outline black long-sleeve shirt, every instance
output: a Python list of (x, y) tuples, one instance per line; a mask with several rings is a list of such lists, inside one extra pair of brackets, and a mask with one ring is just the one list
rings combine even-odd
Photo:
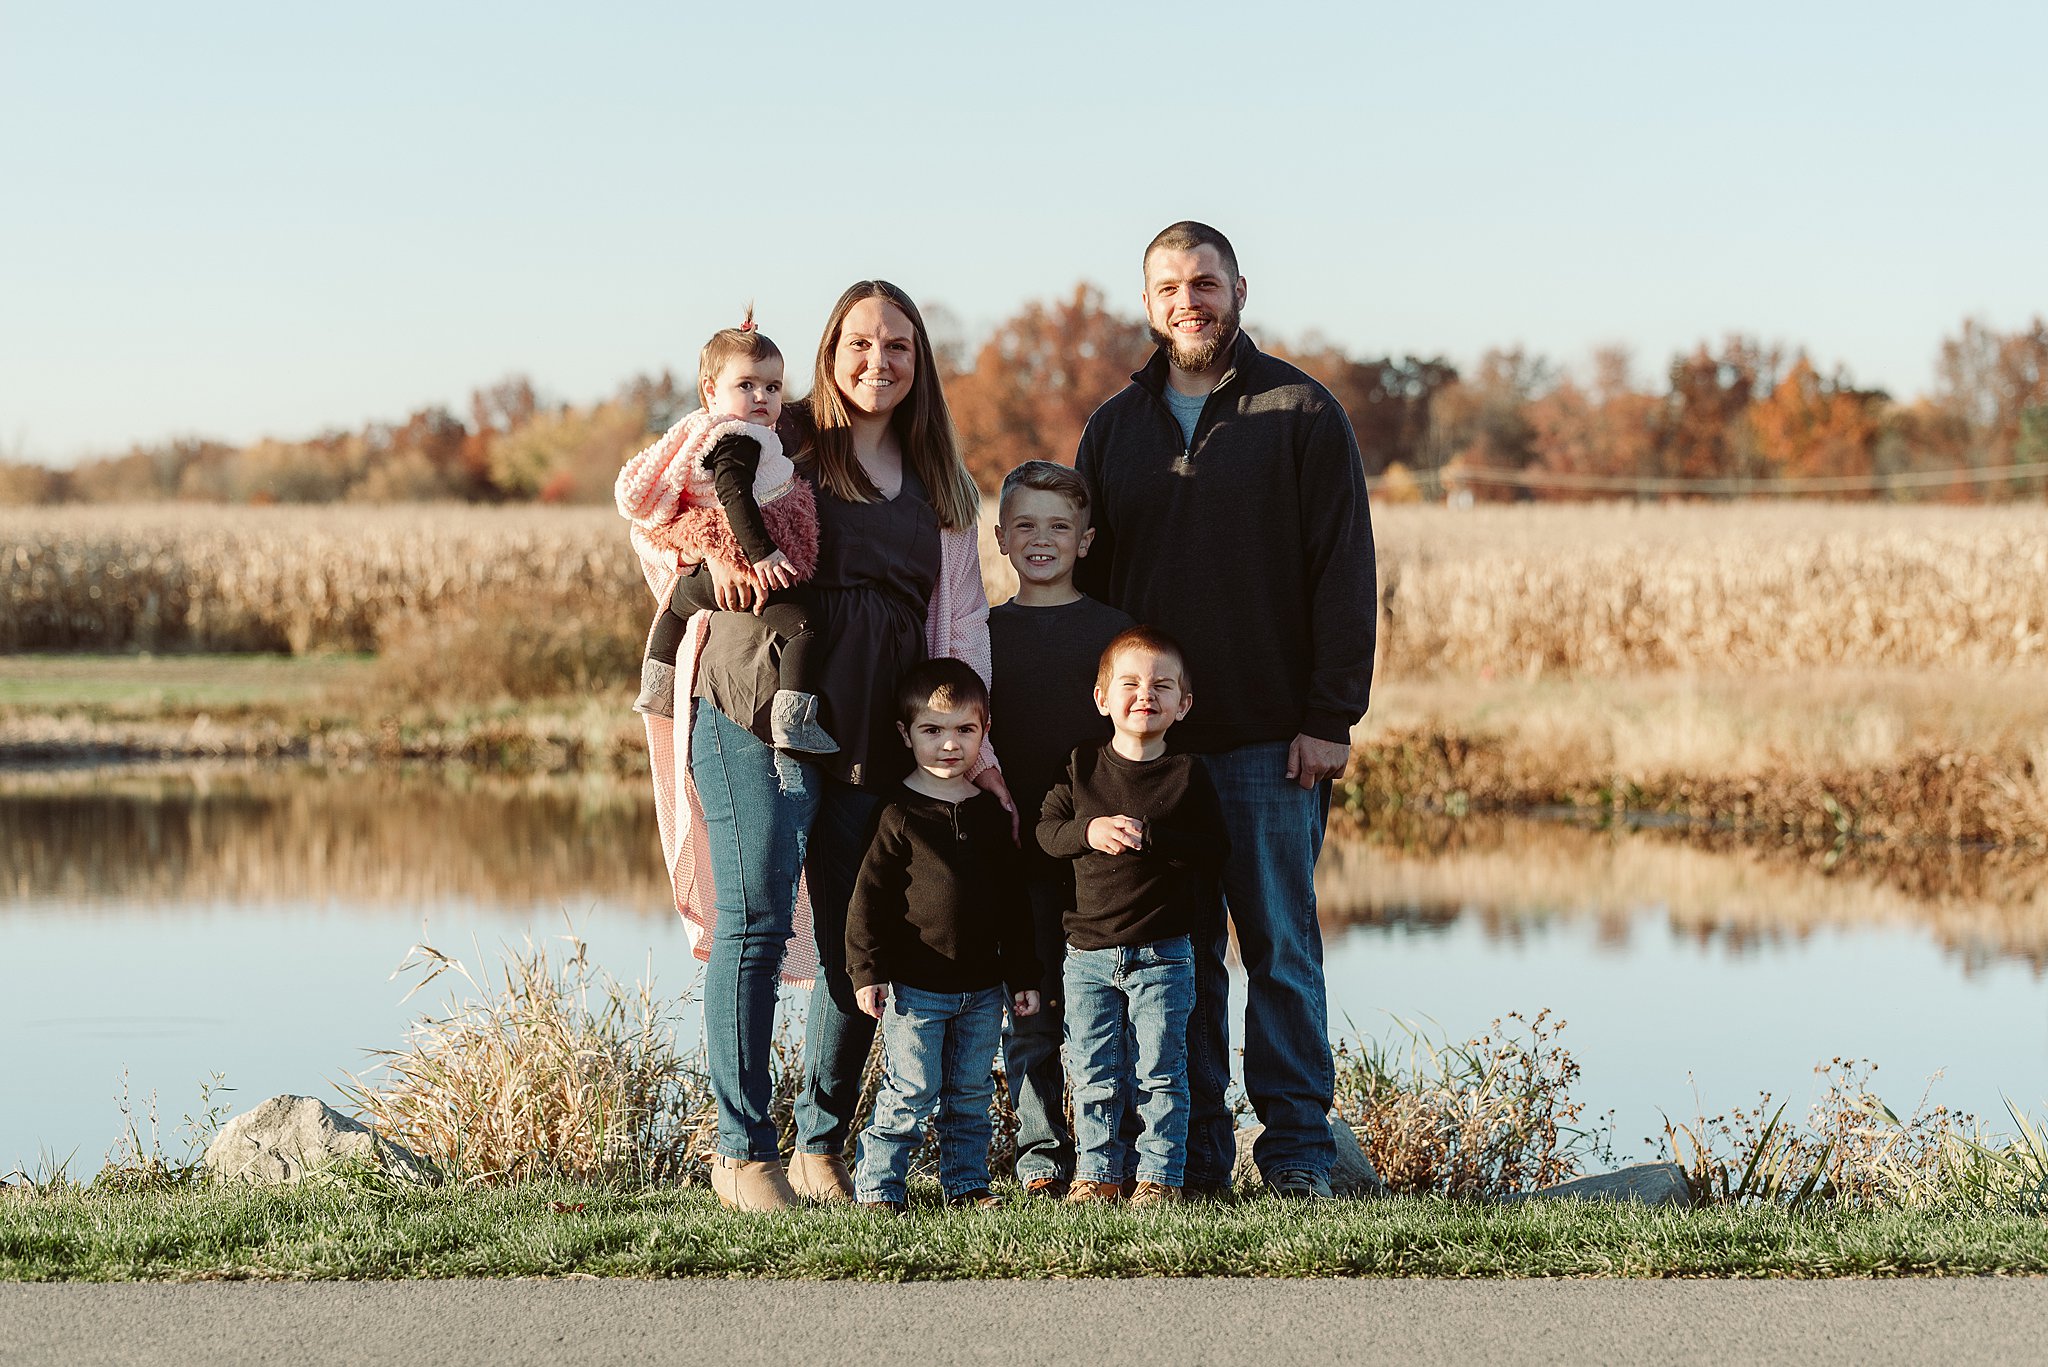
[[(1066, 778), (1047, 794), (1038, 828), (1039, 843), (1047, 854), (1075, 860), (1076, 904), (1063, 918), (1068, 943), (1077, 949), (1132, 947), (1191, 933), (1229, 854), (1229, 839), (1216, 790), (1198, 756), (1176, 753), (1148, 761), (1131, 761), (1105, 746), (1076, 749)], [(1091, 820), (1119, 814), (1146, 821), (1146, 843), (1142, 849), (1109, 856), (1089, 846), (1087, 832)]]
[(1213, 751), (1303, 734), (1342, 743), (1367, 708), (1375, 643), (1377, 595), (1374, 549), (1360, 453), (1344, 410), (1323, 386), (1292, 365), (1263, 353), (1240, 332), (1227, 373), (1207, 398), (1190, 442), (1163, 400), (1169, 363), (1162, 351), (1090, 417), (1078, 449), (1075, 468), (1090, 482), (1096, 539), (1075, 573), (1078, 588), (1177, 638), (1185, 649), (1195, 706), (1170, 735), (1176, 750)]
[(705, 463), (729, 526), (751, 565), (765, 559), (779, 550), (768, 531), (759, 504), (753, 495), (753, 484), (758, 471), (762, 448), (758, 440), (743, 433), (731, 433), (719, 440), (706, 455)]
[(1018, 991), (1036, 988), (1042, 975), (1035, 950), (1032, 918), (1008, 814), (993, 795), (982, 792), (958, 804), (932, 798), (905, 787), (883, 808), (849, 905), (846, 940), (849, 976), (856, 987), (895, 982), (932, 992), (972, 992), (1006, 983)]

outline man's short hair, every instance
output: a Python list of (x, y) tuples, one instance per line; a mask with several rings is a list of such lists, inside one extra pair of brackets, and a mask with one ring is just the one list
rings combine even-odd
[(1161, 655), (1170, 655), (1180, 664), (1179, 677), (1183, 693), (1193, 694), (1192, 682), (1185, 651), (1173, 636), (1155, 627), (1141, 624), (1122, 631), (1109, 642), (1099, 659), (1096, 683), (1097, 689), (1106, 690), (1113, 676), (1114, 662), (1119, 653), (1133, 649), (1142, 649)]
[(919, 712), (928, 709), (949, 710), (972, 705), (979, 711), (985, 728), (989, 721), (989, 696), (986, 684), (969, 664), (956, 658), (943, 657), (922, 661), (905, 671), (899, 681), (896, 697), (899, 720), (906, 728), (913, 724)]
[(999, 518), (1005, 517), (1014, 490), (1025, 489), (1055, 493), (1064, 497), (1075, 506), (1085, 529), (1089, 521), (1090, 500), (1087, 480), (1071, 467), (1046, 460), (1030, 460), (1017, 465), (1004, 478), (999, 495)]
[(1191, 252), (1203, 246), (1213, 246), (1221, 256), (1233, 283), (1239, 276), (1237, 257), (1228, 238), (1215, 228), (1197, 221), (1186, 220), (1175, 223), (1160, 231), (1147, 246), (1141, 265), (1141, 273), (1155, 250), (1167, 250)]

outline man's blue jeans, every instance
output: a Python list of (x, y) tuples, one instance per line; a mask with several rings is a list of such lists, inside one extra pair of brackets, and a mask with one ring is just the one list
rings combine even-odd
[(993, 1069), (1007, 994), (1001, 986), (968, 993), (934, 993), (893, 983), (882, 1021), (884, 1072), (870, 1125), (861, 1135), (855, 1192), (859, 1201), (903, 1202), (910, 1166), (921, 1142), (923, 1126), (936, 1114), (942, 1191), (949, 1198), (988, 1187), (994, 1088)]
[(1195, 990), (1195, 956), (1188, 936), (1138, 946), (1091, 950), (1068, 949), (1065, 968), (1068, 1072), (1073, 1084), (1077, 1179), (1118, 1184), (1131, 1175), (1131, 1146), (1118, 1132), (1128, 1104), (1133, 1099), (1142, 1128), (1135, 1142), (1137, 1180), (1179, 1188), (1184, 1182), (1190, 1109), (1187, 1047)]
[(1061, 1061), (1065, 995), (1062, 964), (1066, 953), (1062, 915), (1072, 896), (1071, 878), (1031, 878), (1027, 885), (1034, 922), (1035, 947), (1044, 972), (1040, 985), (1043, 1000), (1039, 1012), (1028, 1017), (1009, 1016), (1003, 1033), (1003, 1048), (1008, 1089), (1017, 1120), (1015, 1175), (1020, 1184), (1041, 1178), (1070, 1179), (1074, 1170), (1074, 1144), (1065, 1120), (1065, 1076)]
[[(1334, 1070), (1328, 1039), (1326, 988), (1313, 876), (1328, 818), (1331, 785), (1325, 781), (1306, 791), (1285, 775), (1289, 743), (1272, 741), (1202, 756), (1218, 793), (1231, 844), (1221, 889), (1248, 981), (1243, 1074), (1246, 1093), (1263, 1128), (1253, 1156), (1261, 1175), (1293, 1170), (1327, 1176), (1336, 1158), (1326, 1119), (1334, 1091)], [(1190, 1032), (1190, 1068), (1195, 1113), (1188, 1143), (1190, 1181), (1228, 1181), (1234, 1156), (1234, 1128), (1223, 1098), (1228, 1076), (1228, 935), (1221, 907), (1198, 937), (1196, 1005)]]
[(773, 1160), (779, 1156), (779, 1131), (772, 1117), (772, 1034), (781, 965), (791, 933), (796, 886), (818, 797), (819, 777), (812, 766), (784, 761), (779, 774), (775, 751), (706, 701), (691, 702), (690, 770), (703, 808), (715, 895), (716, 920), (703, 984), (707, 1069), (717, 1111), (717, 1152), (738, 1160)]
[(807, 1005), (804, 1043), (805, 1083), (795, 1103), (796, 1149), (802, 1153), (843, 1155), (848, 1145), (865, 1067), (875, 1038), (876, 1021), (858, 1008), (847, 968), (845, 935), (849, 902), (873, 830), (874, 813), (881, 800), (877, 794), (832, 780), (813, 780), (822, 789), (808, 844), (807, 874), (821, 970)]

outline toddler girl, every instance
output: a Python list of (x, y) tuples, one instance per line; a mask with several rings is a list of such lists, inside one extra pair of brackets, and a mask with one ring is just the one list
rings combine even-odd
[[(782, 408), (783, 358), (778, 348), (755, 327), (751, 305), (741, 325), (716, 332), (700, 353), (699, 392), (703, 405), (626, 463), (615, 484), (616, 506), (658, 546), (712, 558), (754, 578), (768, 594), (760, 620), (781, 642), (777, 690), (769, 709), (770, 742), (780, 749), (825, 755), (839, 748), (819, 722), (812, 602), (800, 584), (811, 575), (817, 561), (818, 525), (813, 490), (795, 471), (774, 429)], [(673, 717), (677, 651), (690, 615), (716, 606), (710, 573), (702, 568), (677, 575), (668, 606), (658, 613), (649, 634), (637, 711)]]

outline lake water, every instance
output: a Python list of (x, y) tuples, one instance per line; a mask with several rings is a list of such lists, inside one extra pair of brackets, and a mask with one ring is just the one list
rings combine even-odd
[[(202, 770), (11, 776), (0, 781), (0, 1173), (68, 1160), (74, 1176), (95, 1171), (123, 1124), (117, 1102), (124, 1080), (138, 1120), (154, 1091), (165, 1150), (183, 1151), (175, 1130), (210, 1073), (224, 1072), (237, 1110), (287, 1090), (335, 1099), (331, 1084), (401, 1041), (408, 1021), (447, 1001), (445, 977), (408, 1004), (393, 970), (422, 939), (482, 969), (507, 945), (563, 934), (570, 924), (606, 972), (682, 994), (698, 974), (660, 874), (652, 806), (639, 781), (451, 781), (441, 776)], [(1397, 1018), (1429, 1021), (1460, 1038), (1510, 1011), (1549, 1009), (1569, 1022), (1562, 1039), (1585, 1070), (1574, 1094), (1593, 1112), (1615, 1111), (1620, 1154), (1647, 1157), (1663, 1111), (1680, 1120), (1753, 1102), (1764, 1089), (1802, 1109), (1817, 1092), (1814, 1065), (1839, 1055), (1877, 1060), (1879, 1092), (1904, 1114), (1936, 1073), (1935, 1101), (2001, 1119), (2006, 1096), (2030, 1112), (2048, 1105), (2048, 902), (2040, 860), (1945, 851), (1849, 850), (1832, 859), (1744, 847), (1707, 848), (1656, 832), (1599, 833), (1554, 822), (1472, 820), (1426, 829), (1334, 834), (1319, 873), (1335, 1032), (1390, 1037)]]

